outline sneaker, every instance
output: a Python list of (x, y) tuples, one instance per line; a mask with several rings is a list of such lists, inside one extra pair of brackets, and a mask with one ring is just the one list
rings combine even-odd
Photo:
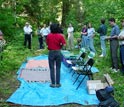
[(113, 69), (114, 72), (119, 72), (119, 69)]
[(110, 66), (110, 70), (113, 70), (115, 68), (111, 67)]
[(53, 88), (57, 86), (54, 84), (50, 84), (50, 88), (51, 86)]
[(102, 54), (98, 57), (104, 57), (104, 55)]
[(57, 89), (58, 88), (61, 87), (61, 84), (56, 84)]

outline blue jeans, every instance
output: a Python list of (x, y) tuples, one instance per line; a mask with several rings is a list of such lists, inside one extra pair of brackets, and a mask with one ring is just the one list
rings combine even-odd
[(94, 42), (92, 37), (88, 37), (87, 42), (88, 46), (88, 50), (92, 51), (92, 52), (96, 53), (96, 51), (94, 47)]
[(105, 56), (106, 54), (106, 47), (105, 40), (105, 36), (100, 36), (100, 40), (101, 44), (102, 55)]
[(120, 48), (120, 59), (122, 67), (121, 70), (124, 74), (124, 45), (121, 45)]
[(48, 57), (49, 61), (50, 73), (51, 83), (54, 84), (60, 84), (60, 74), (61, 62), (62, 58), (61, 51), (58, 51), (53, 50), (49, 51), (49, 56)]
[(82, 35), (82, 41), (81, 46), (85, 48), (87, 48), (87, 39), (88, 37), (84, 35)]

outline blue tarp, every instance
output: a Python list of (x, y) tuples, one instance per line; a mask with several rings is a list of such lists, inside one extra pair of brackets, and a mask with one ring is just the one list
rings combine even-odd
[[(75, 74), (72, 78), (72, 74), (68, 71), (70, 71), (70, 68), (66, 67), (62, 62), (61, 71), (61, 85), (63, 85), (59, 88), (53, 88), (49, 87), (50, 83), (48, 82), (43, 83), (39, 82), (27, 82), (22, 79), (18, 77), (17, 77), (18, 79), (21, 83), (20, 87), (7, 99), (7, 102), (11, 102), (17, 104), (27, 105), (36, 106), (48, 106), (64, 104), (71, 103), (76, 103), (84, 105), (97, 105), (99, 102), (96, 96), (97, 95), (89, 95), (87, 90), (86, 83), (86, 79), (79, 88), (77, 91), (76, 88), (78, 84), (78, 82), (76, 82), (73, 86), (73, 83), (76, 77), (76, 75)], [(34, 58), (28, 58), (27, 60), (33, 59), (38, 60), (46, 59), (49, 57), (45, 55), (41, 55), (43, 56), (32, 57)], [(17, 74), (19, 75), (20, 71), (20, 69), (25, 67), (26, 63), (27, 62), (23, 63), (19, 70), (18, 70)], [(98, 72), (98, 69), (94, 67), (93, 71), (96, 72)]]

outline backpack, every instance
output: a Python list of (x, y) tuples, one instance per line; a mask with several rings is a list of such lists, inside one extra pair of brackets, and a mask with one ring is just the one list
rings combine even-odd
[(105, 89), (100, 89), (96, 91), (96, 95), (99, 101), (104, 101), (111, 97), (111, 93), (110, 95)]
[[(112, 95), (113, 94), (113, 90), (110, 90), (109, 88), (105, 88), (105, 89), (100, 89), (96, 91), (96, 95), (99, 101), (101, 102), (99, 103), (98, 107), (119, 107), (119, 103), (114, 98)], [(108, 89), (109, 89), (109, 90)]]
[(100, 102), (98, 106), (99, 107), (119, 107), (119, 103), (116, 101), (114, 101), (116, 100), (112, 97), (108, 98), (107, 100), (103, 101)]

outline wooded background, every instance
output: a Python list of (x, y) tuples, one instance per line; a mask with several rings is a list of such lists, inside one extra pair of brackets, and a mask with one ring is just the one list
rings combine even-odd
[(68, 23), (72, 23), (75, 29), (75, 30), (79, 30), (82, 28), (82, 24), (90, 21), (91, 22), (93, 23), (93, 26), (97, 28), (98, 25), (100, 24), (99, 21), (101, 18), (105, 18), (107, 19), (111, 17), (114, 17), (119, 23), (120, 19), (124, 18), (124, 11), (123, 13), (124, 8), (124, 4), (123, 0), (0, 0), (0, 28), (4, 33), (5, 37), (8, 38), (9, 36), (9, 40), (14, 38), (16, 32), (15, 32), (17, 28), (21, 28), (25, 25), (23, 24), (28, 21), (29, 22), (33, 25), (33, 28), (37, 28), (38, 25), (42, 25), (44, 23), (48, 24), (50, 21), (55, 22), (59, 22), (63, 27), (67, 27)]
[[(32, 46), (32, 50), (31, 50), (24, 48), (23, 43), (24, 40), (23, 27), (27, 21), (32, 25), (33, 31), (36, 31), (38, 25), (42, 25), (44, 23), (48, 24), (50, 21), (54, 22), (58, 22), (61, 24), (65, 31), (67, 30), (67, 27), (69, 23), (73, 23), (72, 24), (75, 30), (74, 35), (75, 43), (77, 38), (75, 37), (80, 37), (80, 32), (84, 23), (91, 22), (96, 31), (98, 27), (99, 27), (101, 18), (105, 18), (108, 29), (107, 35), (109, 35), (111, 28), (109, 25), (108, 20), (109, 18), (114, 17), (116, 20), (116, 22), (119, 26), (121, 29), (121, 25), (120, 20), (124, 18), (124, 0), (0, 0), (0, 29), (4, 33), (4, 37), (7, 42), (3, 52), (2, 53), (3, 60), (0, 60), (0, 107), (10, 107), (8, 103), (6, 103), (6, 100), (19, 86), (20, 85), (18, 81), (16, 81), (17, 77), (16, 73), (22, 63), (23, 62), (30, 56), (37, 56), (43, 54), (48, 54), (48, 50), (46, 49), (39, 51), (37, 51), (39, 45), (38, 43), (37, 36), (33, 35)], [(95, 75), (95, 79), (100, 79), (104, 80), (103, 75), (103, 74), (107, 73), (111, 76), (114, 81), (115, 97), (120, 104), (120, 107), (124, 107), (124, 76), (120, 73), (122, 72), (114, 73), (110, 70), (111, 62), (110, 52), (109, 45), (109, 41), (106, 41), (107, 52), (107, 56), (104, 58), (99, 58), (100, 53), (101, 53), (99, 36), (97, 34), (94, 39), (95, 47), (97, 48), (97, 52), (95, 60), (95, 65), (99, 70), (100, 72)], [(75, 105), (70, 105), (64, 106), (65, 105), (59, 107), (75, 107)], [(80, 52), (76, 48), (73, 52), (76, 54)], [(20, 106), (15, 105), (15, 107), (22, 107), (22, 105)], [(65, 36), (66, 32), (64, 32)], [(78, 106), (76, 105), (76, 107), (80, 107)], [(85, 106), (80, 106), (83, 107)]]

